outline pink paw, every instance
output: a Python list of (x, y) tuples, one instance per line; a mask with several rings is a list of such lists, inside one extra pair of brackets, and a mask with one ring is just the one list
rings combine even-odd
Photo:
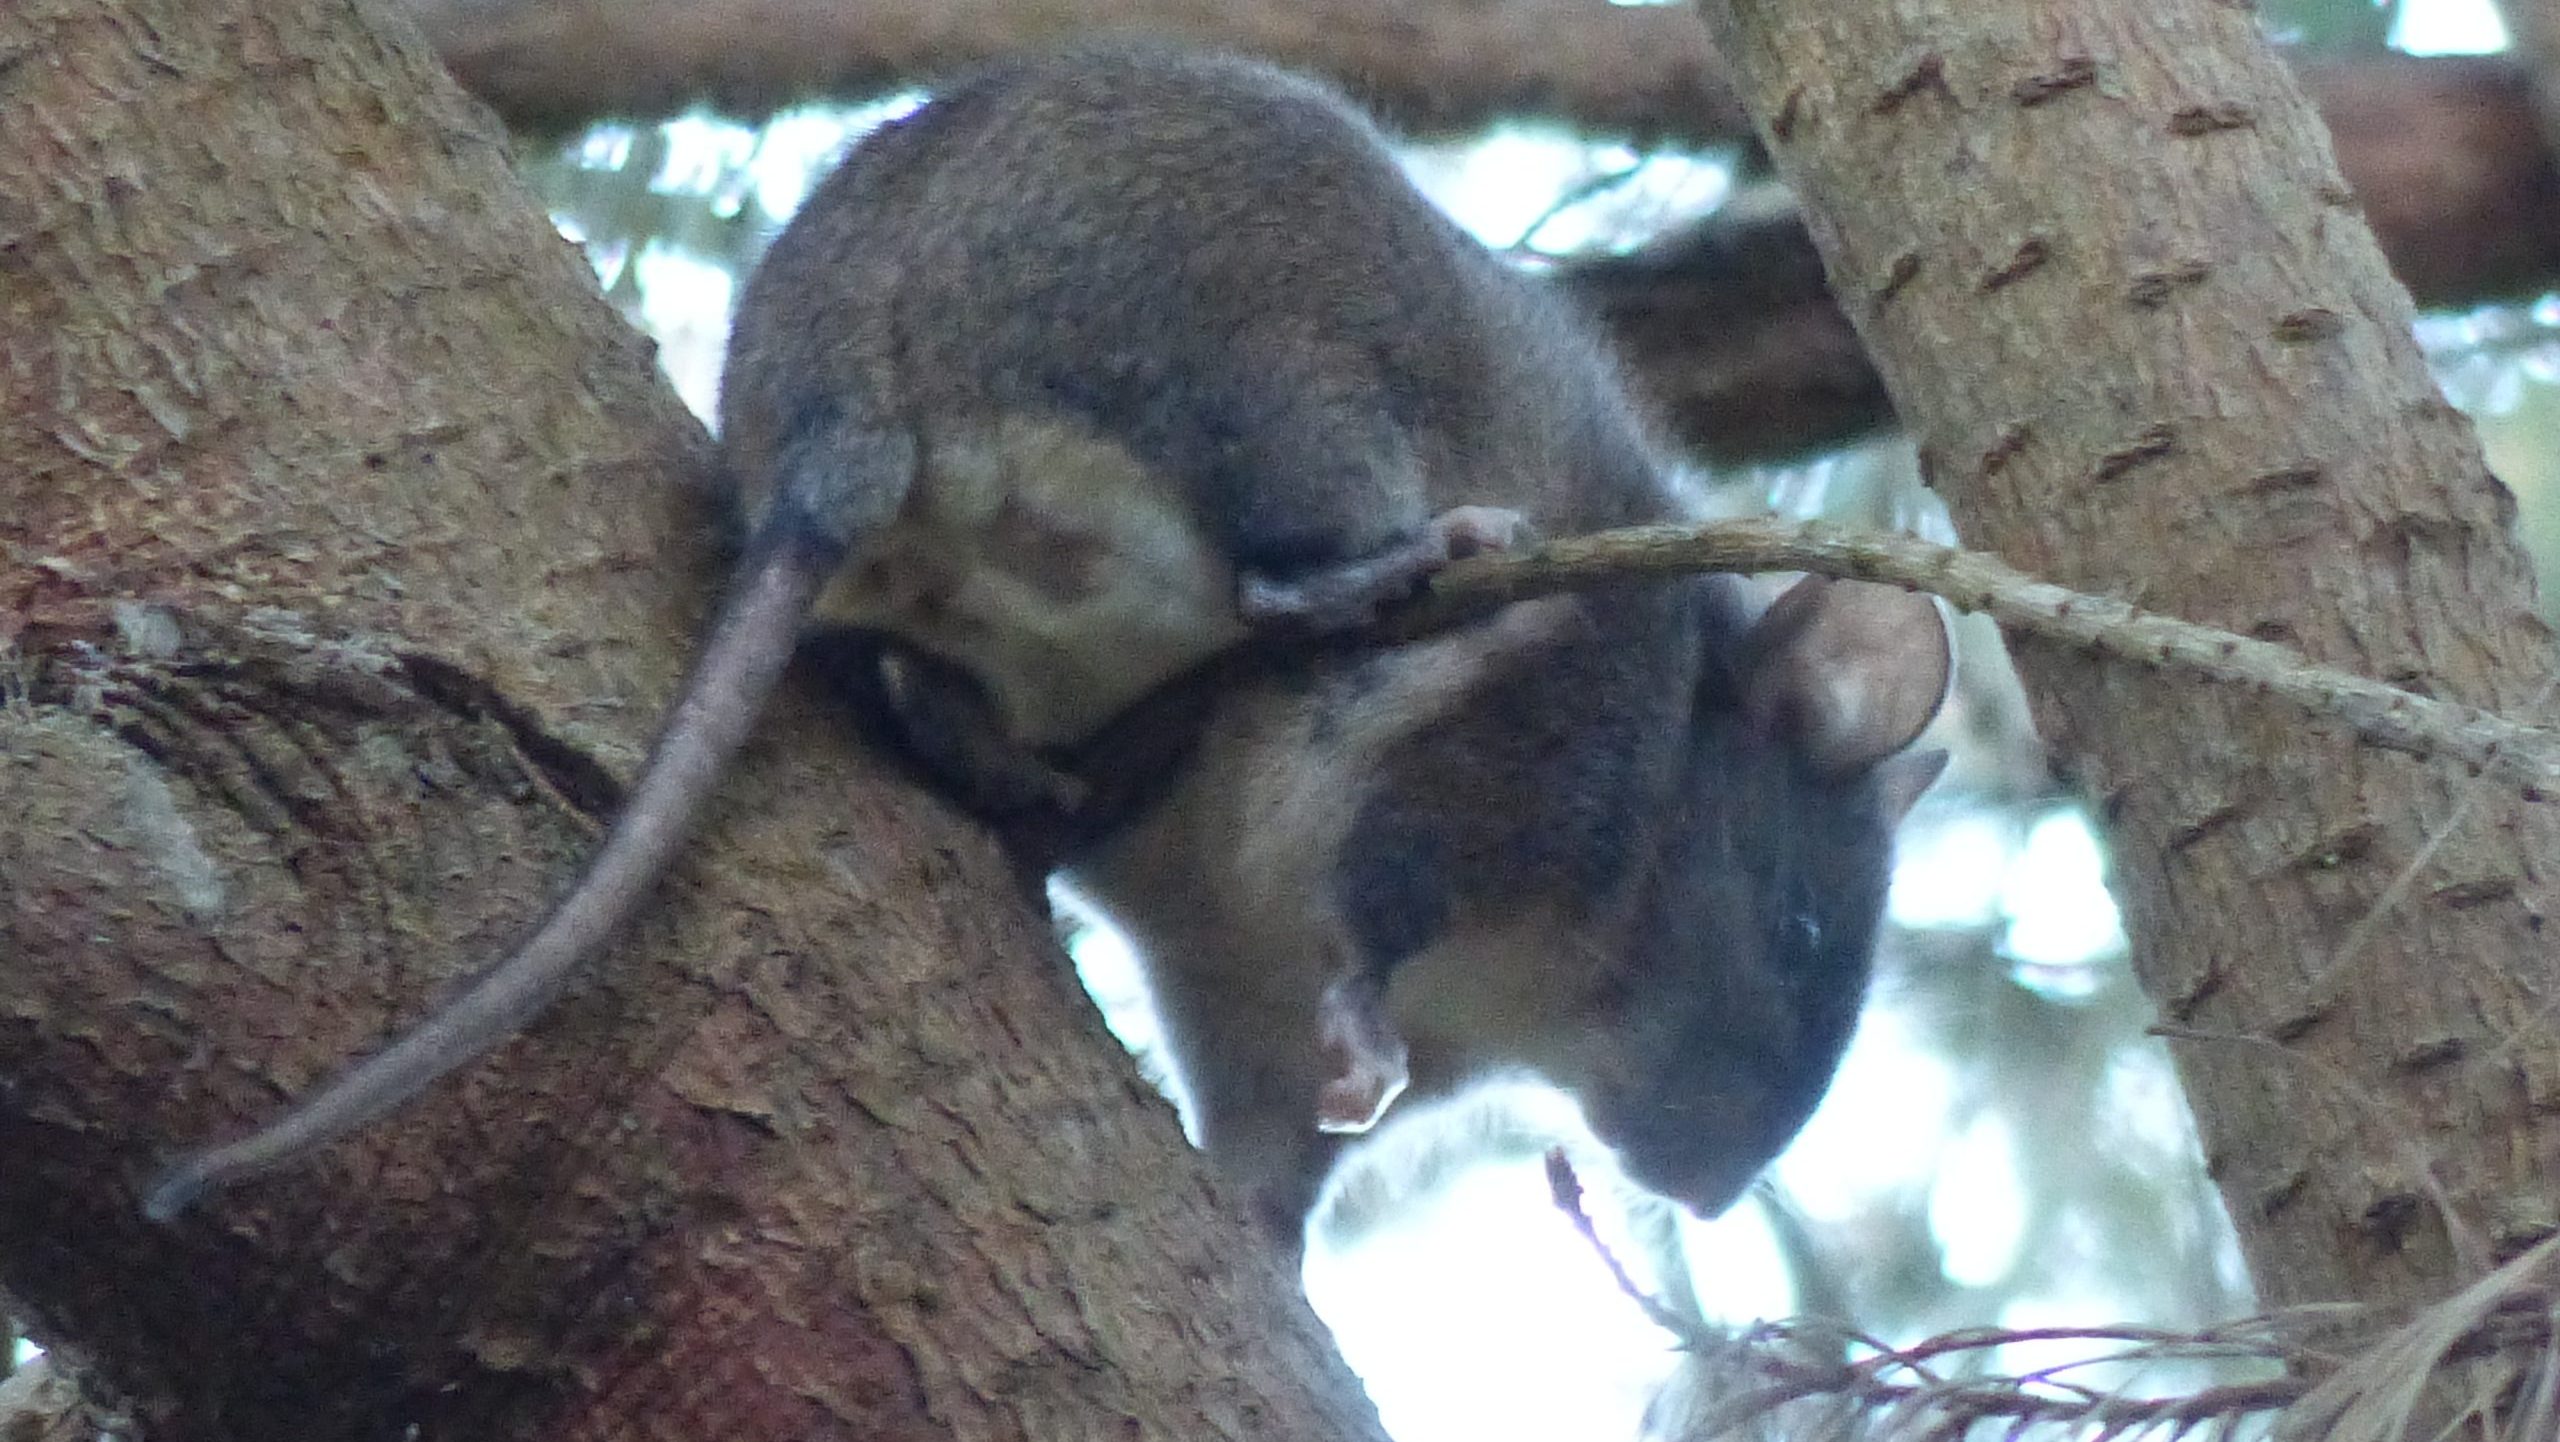
[(1430, 576), (1457, 558), (1510, 548), (1528, 538), (1533, 529), (1523, 515), (1507, 508), (1471, 505), (1455, 507), (1433, 518), (1417, 536), (1374, 554), (1285, 577), (1248, 572), (1239, 579), (1238, 607), (1247, 623), (1291, 622), (1324, 632), (1357, 627), (1371, 621), (1381, 607), (1411, 597)]

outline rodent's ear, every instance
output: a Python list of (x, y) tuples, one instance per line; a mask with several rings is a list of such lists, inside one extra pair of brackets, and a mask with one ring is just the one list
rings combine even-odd
[(1814, 576), (1794, 584), (1757, 622), (1746, 644), (1745, 697), (1747, 712), (1769, 735), (1788, 741), (1822, 775), (1842, 779), (1877, 766), (1909, 745), (1933, 719), (1946, 697), (1952, 673), (1952, 635), (1935, 598), (1890, 586)]

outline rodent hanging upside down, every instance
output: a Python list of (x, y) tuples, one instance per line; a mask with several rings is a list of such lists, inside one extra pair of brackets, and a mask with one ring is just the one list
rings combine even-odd
[[(1327, 90), (1251, 61), (1127, 42), (1014, 61), (962, 81), (857, 146), (777, 240), (741, 297), (721, 403), (723, 458), (748, 535), (729, 593), (627, 804), (583, 874), (521, 947), (395, 1042), (254, 1133), (180, 1158), (145, 1199), (154, 1217), (351, 1133), (521, 1029), (634, 913), (683, 844), (804, 633), (859, 627), (893, 647), (877, 680), (925, 768), (967, 800), (1034, 792), (1064, 811), (1132, 708), (1256, 635), (1351, 628), (1463, 552), (1683, 514), (1606, 355), (1543, 289), (1461, 233), (1414, 190), (1373, 128)], [(1944, 696), (1950, 654), (1934, 603), (1879, 586), (1805, 581), (1757, 616), (1737, 580), (1702, 576), (1533, 600), (1417, 642), (1308, 649), (1233, 675), (1200, 703), (1193, 737), (1126, 806), (1068, 827), (1065, 878), (1135, 939), (1209, 1153), (1291, 1240), (1344, 1132), (1361, 1128), (1404, 1086), (1443, 1092), (1488, 1071), (1530, 1069), (1572, 1092), (1639, 1181), (1702, 1211), (1720, 1210), (1786, 1141), (1827, 1085), (1863, 995), (1894, 826), (1944, 758), (1908, 749)]]

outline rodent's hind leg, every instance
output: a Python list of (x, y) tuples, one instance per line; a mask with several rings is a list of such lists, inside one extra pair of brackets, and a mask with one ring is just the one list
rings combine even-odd
[(1239, 576), (1239, 608), (1248, 624), (1290, 623), (1321, 631), (1351, 627), (1370, 621), (1381, 606), (1409, 597), (1431, 575), (1459, 557), (1509, 549), (1528, 540), (1533, 530), (1525, 516), (1509, 508), (1468, 505), (1452, 508), (1429, 520), (1417, 534), (1368, 555), (1317, 565), (1283, 574), (1248, 567)]

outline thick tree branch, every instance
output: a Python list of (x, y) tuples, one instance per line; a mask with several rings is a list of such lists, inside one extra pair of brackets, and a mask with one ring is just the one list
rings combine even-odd
[[(2534, 615), (2531, 573), (2512, 536), (2513, 504), (2416, 353), (2409, 293), (2393, 279), (2302, 90), (2246, 13), (2208, 0), (1982, 0), (1936, 9), (1865, 0), (1790, 7), (1708, 0), (1701, 5), (1918, 447), (1922, 466), (1970, 543), (2076, 589), (2132, 596), (2300, 650), (2322, 663), (2511, 715), (2534, 715), (2552, 684), (2551, 633)], [(2228, 1035), (2292, 1017), (2261, 1046), (2178, 1048), (2204, 1151), (2267, 1300), (2431, 1303), (2551, 1234), (2549, 1208), (2533, 1207), (2558, 1156), (2546, 919), (2560, 904), (2560, 818), (2446, 764), (2376, 759), (2221, 687), (2165, 691), (2051, 647), (2019, 653), (2039, 724), (2098, 791), (2140, 979), (2172, 1025)], [(2333, 959), (2353, 947), (2358, 963), (2332, 990)]]
[[(657, 115), (700, 100), (751, 116), (798, 97), (865, 95), (1076, 35), (1139, 28), (1247, 50), (1336, 79), (1397, 124), (1416, 131), (1466, 130), (1516, 116), (1690, 145), (1751, 143), (1748, 125), (1693, 15), (1683, 6), (1615, 6), (1584, 0), (1432, 0), (1384, 7), (1361, 0), (1085, 0), (1050, 6), (928, 0), (615, 0), (406, 0), (459, 78), (521, 127), (558, 127), (606, 115)], [(1643, 388), (1684, 446), (1720, 463), (1779, 459), (1838, 445), (1893, 425), (1891, 406), (1851, 327), (1829, 295), (1810, 239), (1791, 216), (1720, 217), (1645, 254), (1574, 264), (1561, 275), (1615, 335)], [(2488, 58), (2303, 59), (2301, 79), (2331, 125), (2343, 167), (2396, 269), (2423, 306), (2468, 305), (2560, 281), (2560, 166), (2535, 125), (2530, 87), (2516, 66)]]
[(1080, 0), (1027, 6), (1015, 0), (403, 0), (460, 79), (521, 128), (559, 128), (599, 117), (666, 114), (701, 101), (740, 115), (760, 115), (795, 99), (872, 94), (1078, 35), (1133, 29), (1243, 50), (1339, 78), (1403, 125), (1419, 130), (1465, 130), (1508, 116), (1567, 117), (1602, 132), (1692, 140), (1745, 138), (1749, 124), (1722, 85), (1695, 19), (1681, 6), (1616, 6), (1585, 0), (1430, 0), (1381, 6), (1369, 0)]
[(882, 772), (805, 691), (790, 687), (648, 915), (558, 1012), (394, 1119), (165, 1228), (141, 1220), (132, 1185), (176, 1147), (253, 1123), (418, 1012), (542, 912), (638, 759), (717, 578), (703, 496), (706, 439), (508, 168), (508, 142), (394, 12), (368, 0), (12, 0), (0, 16), (0, 938), (0, 1289), (162, 1438), (831, 1438), (1376, 1437), (1374, 1418), (1314, 1320), (1105, 1032), (989, 839)]

